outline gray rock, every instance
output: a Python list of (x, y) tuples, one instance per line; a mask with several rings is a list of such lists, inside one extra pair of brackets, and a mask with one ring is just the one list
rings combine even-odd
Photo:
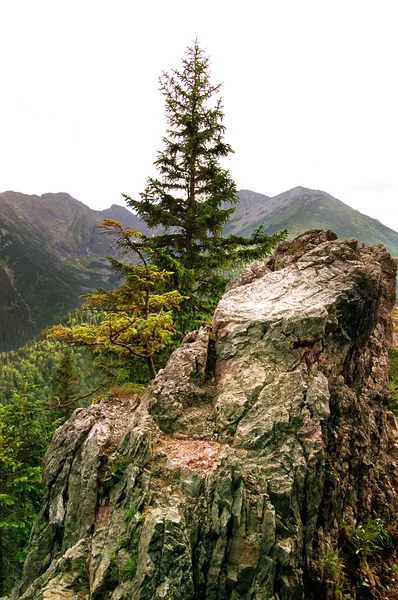
[[(34, 530), (22, 580), (11, 599), (78, 598), (125, 600), (323, 600), (345, 596), (352, 598), (385, 598), (393, 592), (388, 555), (374, 561), (349, 549), (354, 529), (372, 519), (386, 525), (397, 516), (397, 434), (394, 416), (386, 410), (389, 400), (387, 352), (392, 338), (391, 311), (395, 301), (396, 264), (380, 245), (367, 248), (352, 239), (341, 241), (331, 232), (311, 231), (290, 242), (283, 242), (271, 258), (249, 268), (230, 286), (216, 310), (211, 331), (203, 329), (188, 336), (141, 400), (122, 407), (116, 399), (77, 412), (57, 432), (45, 459), (44, 478), (48, 488), (40, 516)], [(345, 561), (342, 580), (333, 580), (327, 569), (330, 555)]]

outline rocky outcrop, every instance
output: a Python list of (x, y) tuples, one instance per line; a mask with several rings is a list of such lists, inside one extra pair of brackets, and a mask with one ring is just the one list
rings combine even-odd
[(392, 337), (391, 310), (395, 301), (395, 264), (382, 246), (365, 247), (353, 239), (341, 241), (331, 232), (311, 231), (290, 242), (283, 242), (271, 258), (248, 268), (227, 292), (217, 308), (211, 331), (201, 330), (188, 335), (141, 401), (112, 399), (76, 412), (56, 433), (43, 467), (46, 492), (40, 516), (34, 529), (20, 585), (14, 590), (11, 599), (214, 600), (318, 600), (334, 598), (393, 598), (396, 532), (398, 459), (395, 420), (387, 409), (390, 397), (387, 374), (387, 353)]

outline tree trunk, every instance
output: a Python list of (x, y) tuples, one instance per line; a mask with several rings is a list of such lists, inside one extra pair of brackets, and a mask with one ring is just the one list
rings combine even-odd
[(155, 378), (157, 373), (156, 372), (155, 366), (153, 361), (153, 357), (151, 356), (146, 358), (148, 368), (149, 372), (149, 376), (151, 380)]

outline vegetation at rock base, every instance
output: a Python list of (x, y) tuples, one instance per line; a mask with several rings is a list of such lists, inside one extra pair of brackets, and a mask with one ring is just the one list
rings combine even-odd
[(22, 391), (14, 393), (12, 401), (5, 406), (0, 405), (0, 593), (3, 594), (18, 579), (24, 558), (24, 548), (29, 537), (31, 526), (35, 520), (42, 493), (41, 482), (41, 462), (57, 423), (51, 420), (44, 401), (29, 399), (29, 387), (25, 384)]
[(398, 348), (396, 345), (396, 341), (398, 334), (398, 303), (395, 307), (392, 314), (394, 330), (394, 335), (395, 343), (390, 350), (389, 355), (389, 361), (390, 365), (389, 372), (389, 376), (390, 384), (392, 392), (392, 397), (389, 408), (393, 411), (396, 417), (398, 417)]
[(210, 78), (210, 60), (196, 40), (193, 45), (187, 49), (181, 70), (173, 70), (160, 78), (160, 88), (165, 98), (167, 127), (163, 150), (159, 151), (155, 164), (159, 177), (149, 177), (146, 188), (139, 201), (125, 195), (127, 202), (154, 233), (144, 241), (151, 249), (153, 264), (172, 272), (171, 286), (186, 297), (175, 316), (177, 329), (183, 334), (195, 328), (209, 318), (222, 294), (228, 279), (226, 272), (231, 266), (242, 265), (267, 255), (278, 242), (286, 237), (286, 231), (268, 236), (262, 231), (261, 224), (248, 238), (234, 235), (223, 237), (223, 229), (233, 213), (237, 198), (237, 190), (228, 170), (221, 164), (233, 151), (230, 145), (224, 141), (225, 127), (223, 123), (224, 114), (221, 99), (217, 97), (222, 84), (212, 84)]
[(392, 546), (392, 542), (391, 537), (381, 519), (377, 518), (375, 519), (368, 519), (364, 525), (358, 525), (355, 529), (349, 540), (349, 543), (354, 553), (362, 556), (369, 557), (377, 555), (381, 552), (390, 549)]
[[(56, 427), (62, 423), (76, 406), (87, 405), (94, 397), (90, 395), (83, 400), (79, 400), (104, 381), (105, 375), (93, 367), (92, 360), (83, 348), (67, 348), (60, 342), (48, 339), (44, 331), (41, 337), (28, 343), (18, 350), (0, 354), (0, 595), (7, 592), (19, 578), (24, 558), (24, 549), (29, 537), (31, 526), (35, 520), (42, 494), (41, 475), (41, 463)], [(65, 322), (75, 326), (85, 320), (94, 322), (96, 317), (87, 312), (80, 311), (69, 315)]]
[(394, 524), (386, 524), (379, 518), (369, 518), (363, 523), (359, 523), (340, 540), (338, 549), (327, 550), (319, 564), (315, 566), (321, 580), (328, 591), (327, 597), (333, 600), (349, 600), (367, 598), (367, 591), (371, 586), (375, 586), (375, 581), (394, 581), (397, 570), (396, 562), (397, 558), (397, 530)]
[(337, 597), (342, 594), (342, 592), (345, 586), (346, 580), (344, 565), (343, 560), (338, 549), (333, 551), (327, 551), (322, 564), (321, 576), (324, 582), (332, 588), (332, 592)]
[(389, 374), (390, 384), (392, 392), (392, 399), (390, 404), (390, 408), (398, 418), (398, 348), (391, 348), (389, 355), (390, 365)]

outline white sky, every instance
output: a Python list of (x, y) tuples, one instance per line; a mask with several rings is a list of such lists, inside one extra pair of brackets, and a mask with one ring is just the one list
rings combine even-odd
[(103, 209), (113, 204), (123, 204), (122, 191), (136, 197), (143, 191), (165, 131), (164, 104), (157, 80), (161, 73), (179, 67), (186, 48), (196, 36), (212, 58), (213, 83), (224, 82), (222, 90), (228, 141), (236, 151), (228, 164), (237, 186), (273, 196), (297, 185), (323, 190), (398, 231), (397, 187), (398, 93), (397, 67), (398, 51), (398, 4), (393, 0), (248, 0), (241, 2), (218, 0), (107, 0), (0, 0), (0, 191), (13, 190), (31, 194), (65, 191), (93, 208)]

